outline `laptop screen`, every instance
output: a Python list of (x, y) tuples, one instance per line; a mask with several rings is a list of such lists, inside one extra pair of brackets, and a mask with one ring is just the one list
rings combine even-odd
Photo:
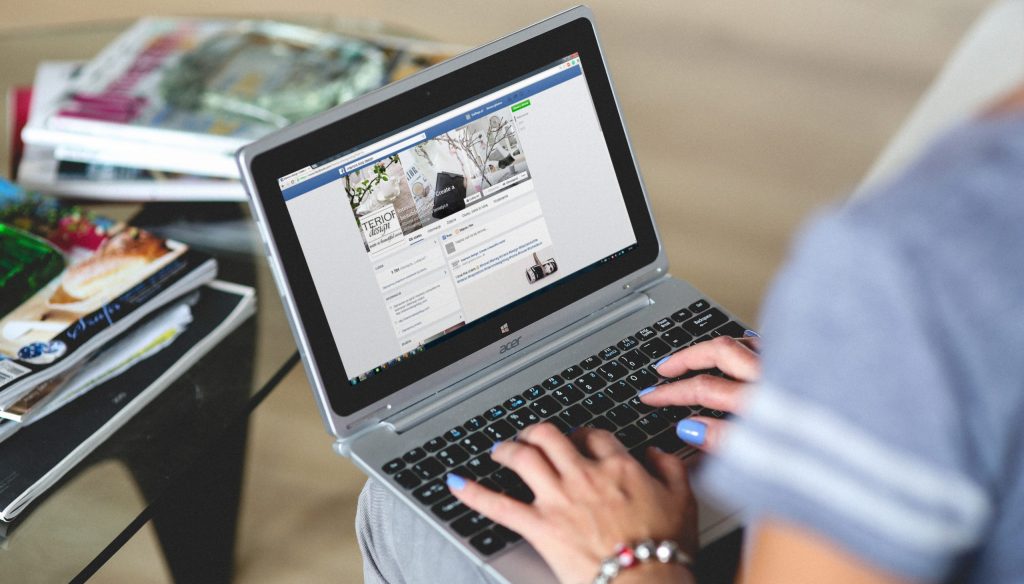
[(350, 385), (357, 387), (370, 378), (404, 366), (403, 362), (448, 340), (482, 320), (629, 251), (637, 242), (578, 53), (571, 54), (538, 70), (411, 125), (277, 179)]

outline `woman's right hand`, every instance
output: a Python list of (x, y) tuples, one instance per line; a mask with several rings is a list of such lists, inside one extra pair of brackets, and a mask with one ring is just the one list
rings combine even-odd
[[(675, 378), (690, 372), (717, 368), (727, 376), (725, 378), (703, 373), (677, 381), (665, 383), (640, 397), (641, 401), (654, 407), (696, 405), (732, 413), (740, 413), (750, 390), (750, 384), (760, 379), (760, 358), (757, 352), (759, 339), (751, 337), (741, 338), (719, 337), (692, 346), (675, 353), (656, 368), (660, 375), (667, 378)], [(677, 433), (681, 439), (703, 450), (712, 451), (717, 447), (729, 424), (726, 420), (701, 416), (691, 416), (680, 421), (677, 425)]]

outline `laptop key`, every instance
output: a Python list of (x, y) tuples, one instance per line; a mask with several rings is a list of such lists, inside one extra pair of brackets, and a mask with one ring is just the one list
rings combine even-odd
[(531, 401), (536, 399), (544, 395), (545, 391), (543, 387), (538, 385), (532, 387), (522, 394), (522, 397), (526, 399)]
[(570, 384), (552, 392), (551, 396), (562, 404), (566, 406), (570, 405), (578, 401), (584, 397), (584, 393)]
[(646, 445), (656, 447), (667, 453), (674, 453), (683, 450), (693, 451), (694, 449), (677, 437), (675, 428), (673, 427), (663, 431), (649, 441)]
[(684, 308), (672, 314), (671, 317), (674, 321), (678, 322), (682, 322), (686, 321), (692, 317), (693, 313), (689, 310)]
[(650, 360), (658, 359), (670, 353), (672, 349), (666, 342), (660, 339), (655, 338), (641, 345), (640, 351), (647, 356)]
[(560, 432), (567, 435), (575, 428), (570, 425), (559, 417), (555, 416), (546, 421), (549, 422), (559, 429)]
[(636, 395), (636, 390), (624, 380), (620, 380), (608, 386), (608, 387), (605, 391), (614, 401), (621, 403), (626, 401)]
[(421, 481), (411, 469), (406, 469), (398, 472), (394, 475), (394, 479), (398, 484), (406, 489), (410, 489), (419, 485)]
[(710, 308), (710, 304), (704, 299), (701, 299), (688, 306), (687, 308), (695, 314), (700, 313)]
[(515, 412), (509, 415), (506, 420), (519, 430), (525, 429), (528, 426), (539, 422), (540, 418), (535, 413), (528, 409), (525, 409), (520, 412)]
[(609, 397), (602, 392), (599, 392), (587, 397), (582, 401), (582, 405), (588, 409), (592, 414), (597, 415), (613, 407), (615, 404)]
[(524, 484), (509, 489), (505, 494), (510, 497), (516, 500), (527, 504), (532, 503), (535, 498), (534, 493)]
[(562, 386), (564, 384), (564, 380), (558, 375), (554, 375), (543, 381), (541, 385), (548, 390), (552, 390)]
[(425, 505), (431, 505), (445, 498), (450, 495), (449, 489), (443, 481), (439, 480), (435, 480), (414, 490), (413, 494), (415, 498)]
[(510, 489), (523, 483), (516, 473), (507, 468), (500, 468), (489, 477), (494, 480), (502, 489)]
[(647, 436), (640, 430), (634, 426), (627, 426), (615, 432), (615, 435), (626, 448), (631, 448), (637, 445), (641, 442), (645, 440)]
[(494, 442), (502, 441), (510, 439), (516, 434), (515, 428), (505, 420), (500, 420), (493, 423), (484, 429), (484, 433), (488, 435)]
[(673, 348), (677, 349), (682, 347), (693, 338), (691, 335), (679, 327), (675, 327), (662, 334), (661, 338)]
[(444, 436), (449, 442), (457, 442), (463, 439), (466, 435), (466, 431), (460, 426), (456, 426), (445, 433)]
[(450, 521), (470, 510), (456, 498), (450, 497), (432, 506), (431, 510), (437, 517), (443, 521)]
[(620, 358), (620, 362), (630, 369), (637, 369), (645, 365), (650, 360), (637, 350), (633, 350), (623, 354)]
[(742, 338), (744, 335), (747, 329), (734, 321), (730, 321), (721, 326), (711, 333), (712, 337), (719, 336), (726, 336), (736, 338)]
[(469, 455), (463, 448), (456, 444), (452, 444), (447, 447), (436, 454), (437, 459), (446, 466), (450, 468), (462, 463), (468, 459)]
[(634, 338), (632, 336), (628, 336), (620, 341), (616, 346), (623, 351), (627, 351), (631, 350), (639, 345), (638, 341)]
[(474, 474), (478, 477), (483, 477), (488, 475), (499, 468), (499, 465), (491, 459), (489, 453), (484, 453), (468, 462), (465, 466)]
[(534, 402), (530, 407), (542, 420), (551, 417), (561, 409), (561, 405), (556, 400), (550, 396), (544, 396)]
[(425, 457), (427, 453), (421, 448), (414, 448), (403, 455), (402, 457), (404, 461), (411, 464)]
[(561, 372), (561, 376), (565, 379), (572, 379), (581, 375), (585, 372), (580, 366), (576, 365), (572, 365)]
[(446, 440), (442, 437), (438, 436), (430, 440), (424, 444), (422, 448), (428, 452), (435, 452), (443, 448), (446, 444)]
[(670, 329), (674, 326), (674, 322), (670, 317), (666, 317), (654, 323), (653, 327), (659, 332), (664, 332)]
[(467, 452), (471, 454), (479, 454), (488, 450), (494, 442), (482, 433), (477, 433), (469, 436), (461, 441), (460, 445), (464, 447)]
[(499, 551), (506, 545), (504, 539), (492, 530), (488, 529), (476, 535), (470, 540), (470, 544), (483, 555), (490, 555)]
[(690, 411), (689, 407), (670, 406), (666, 407), (663, 407), (658, 410), (669, 422), (675, 422), (690, 415)]
[(617, 347), (613, 346), (609, 346), (601, 351), (599, 354), (600, 357), (605, 360), (610, 360), (615, 358), (619, 356), (620, 351)]
[(636, 426), (649, 435), (655, 435), (667, 428), (670, 423), (667, 419), (662, 416), (658, 410), (650, 413), (636, 422)]
[(467, 537), (491, 525), (491, 521), (482, 515), (476, 512), (471, 513), (463, 516), (451, 523), (453, 530), (463, 537)]
[(602, 361), (599, 357), (595, 355), (587, 358), (580, 363), (581, 367), (586, 370), (591, 370), (600, 366)]
[(617, 360), (613, 360), (599, 367), (597, 371), (605, 380), (610, 382), (618, 379), (627, 374), (628, 370), (621, 364)]
[(581, 426), (593, 416), (582, 406), (578, 404), (570, 406), (559, 413), (559, 417), (567, 423), (571, 427), (576, 428)]
[(494, 406), (484, 413), (484, 418), (489, 421), (493, 421), (498, 419), (505, 415), (507, 412), (504, 407), (500, 406)]
[(423, 480), (428, 480), (437, 476), (444, 472), (444, 466), (436, 459), (432, 457), (424, 460), (418, 463), (412, 467), (413, 472)]
[(660, 381), (659, 377), (647, 369), (644, 368), (629, 374), (625, 379), (636, 391), (640, 391), (656, 384)]
[(510, 412), (515, 410), (525, 405), (527, 401), (522, 397), (517, 395), (510, 398), (503, 403), (503, 407)]
[(655, 408), (644, 403), (638, 397), (634, 396), (627, 403), (634, 409), (642, 415), (648, 413), (652, 412)]
[(392, 474), (400, 470), (405, 467), (405, 463), (400, 458), (396, 458), (383, 465), (382, 470), (387, 474)]
[(691, 346), (707, 341), (711, 339), (710, 335), (704, 335), (700, 337), (695, 339), (694, 340), (690, 345)]
[(597, 416), (597, 417), (587, 422), (584, 426), (606, 430), (614, 433), (618, 427), (605, 416)]
[(499, 524), (495, 524), (492, 530), (509, 543), (514, 543), (522, 540), (522, 536), (519, 534)]
[(631, 408), (628, 404), (620, 404), (607, 412), (605, 416), (618, 427), (626, 426), (636, 420), (639, 416), (636, 411)]
[(656, 337), (657, 333), (652, 327), (645, 327), (639, 331), (635, 335), (636, 339), (641, 343), (642, 343)]
[(683, 328), (689, 333), (694, 336), (706, 334), (725, 323), (729, 320), (727, 316), (717, 308), (710, 308), (704, 312), (693, 317), (682, 323)]
[(479, 416), (475, 416), (463, 424), (466, 430), (470, 432), (478, 430), (482, 428), (486, 425), (486, 421), (483, 417)]
[(607, 384), (600, 375), (592, 371), (590, 371), (575, 379), (574, 384), (585, 392), (588, 393), (592, 393), (605, 386)]

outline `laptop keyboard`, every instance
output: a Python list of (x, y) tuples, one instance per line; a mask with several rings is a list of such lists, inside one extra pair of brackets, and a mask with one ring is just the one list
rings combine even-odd
[[(723, 417), (723, 412), (692, 406), (654, 408), (641, 402), (636, 393), (663, 380), (650, 365), (673, 351), (719, 336), (741, 337), (746, 329), (702, 299), (665, 317), (597, 353), (546, 378), (525, 391), (511, 397), (384, 465), (382, 470), (430, 511), (483, 555), (492, 555), (522, 537), (467, 508), (451, 495), (444, 481), (446, 473), (456, 473), (523, 502), (533, 501), (533, 494), (517, 474), (493, 461), (488, 452), (494, 443), (511, 439), (527, 426), (543, 421), (551, 422), (566, 434), (579, 427), (588, 426), (611, 431), (637, 459), (643, 461), (646, 447), (655, 446), (666, 452), (687, 455), (694, 451), (676, 436), (674, 423), (691, 415)], [(716, 370), (689, 372), (686, 377), (704, 373), (722, 375)]]

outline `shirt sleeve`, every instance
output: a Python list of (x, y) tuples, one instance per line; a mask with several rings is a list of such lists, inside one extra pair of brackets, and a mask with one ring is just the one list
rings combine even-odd
[[(878, 220), (879, 215), (845, 208), (818, 218), (797, 242), (796, 251), (768, 297), (763, 314), (763, 377), (744, 413), (725, 438), (720, 456), (710, 459), (697, 478), (700, 492), (729, 506), (742, 507), (750, 517), (771, 516), (808, 528), (874, 565), (908, 578), (925, 581), (944, 580), (955, 569), (957, 560), (975, 546), (990, 519), (991, 502), (974, 461), (974, 445), (961, 421), (969, 404), (956, 382), (958, 378), (942, 340), (949, 332), (938, 323), (920, 274), (929, 268), (927, 253), (900, 233), (898, 222)], [(922, 176), (903, 183), (906, 188), (926, 187), (928, 178)]]

